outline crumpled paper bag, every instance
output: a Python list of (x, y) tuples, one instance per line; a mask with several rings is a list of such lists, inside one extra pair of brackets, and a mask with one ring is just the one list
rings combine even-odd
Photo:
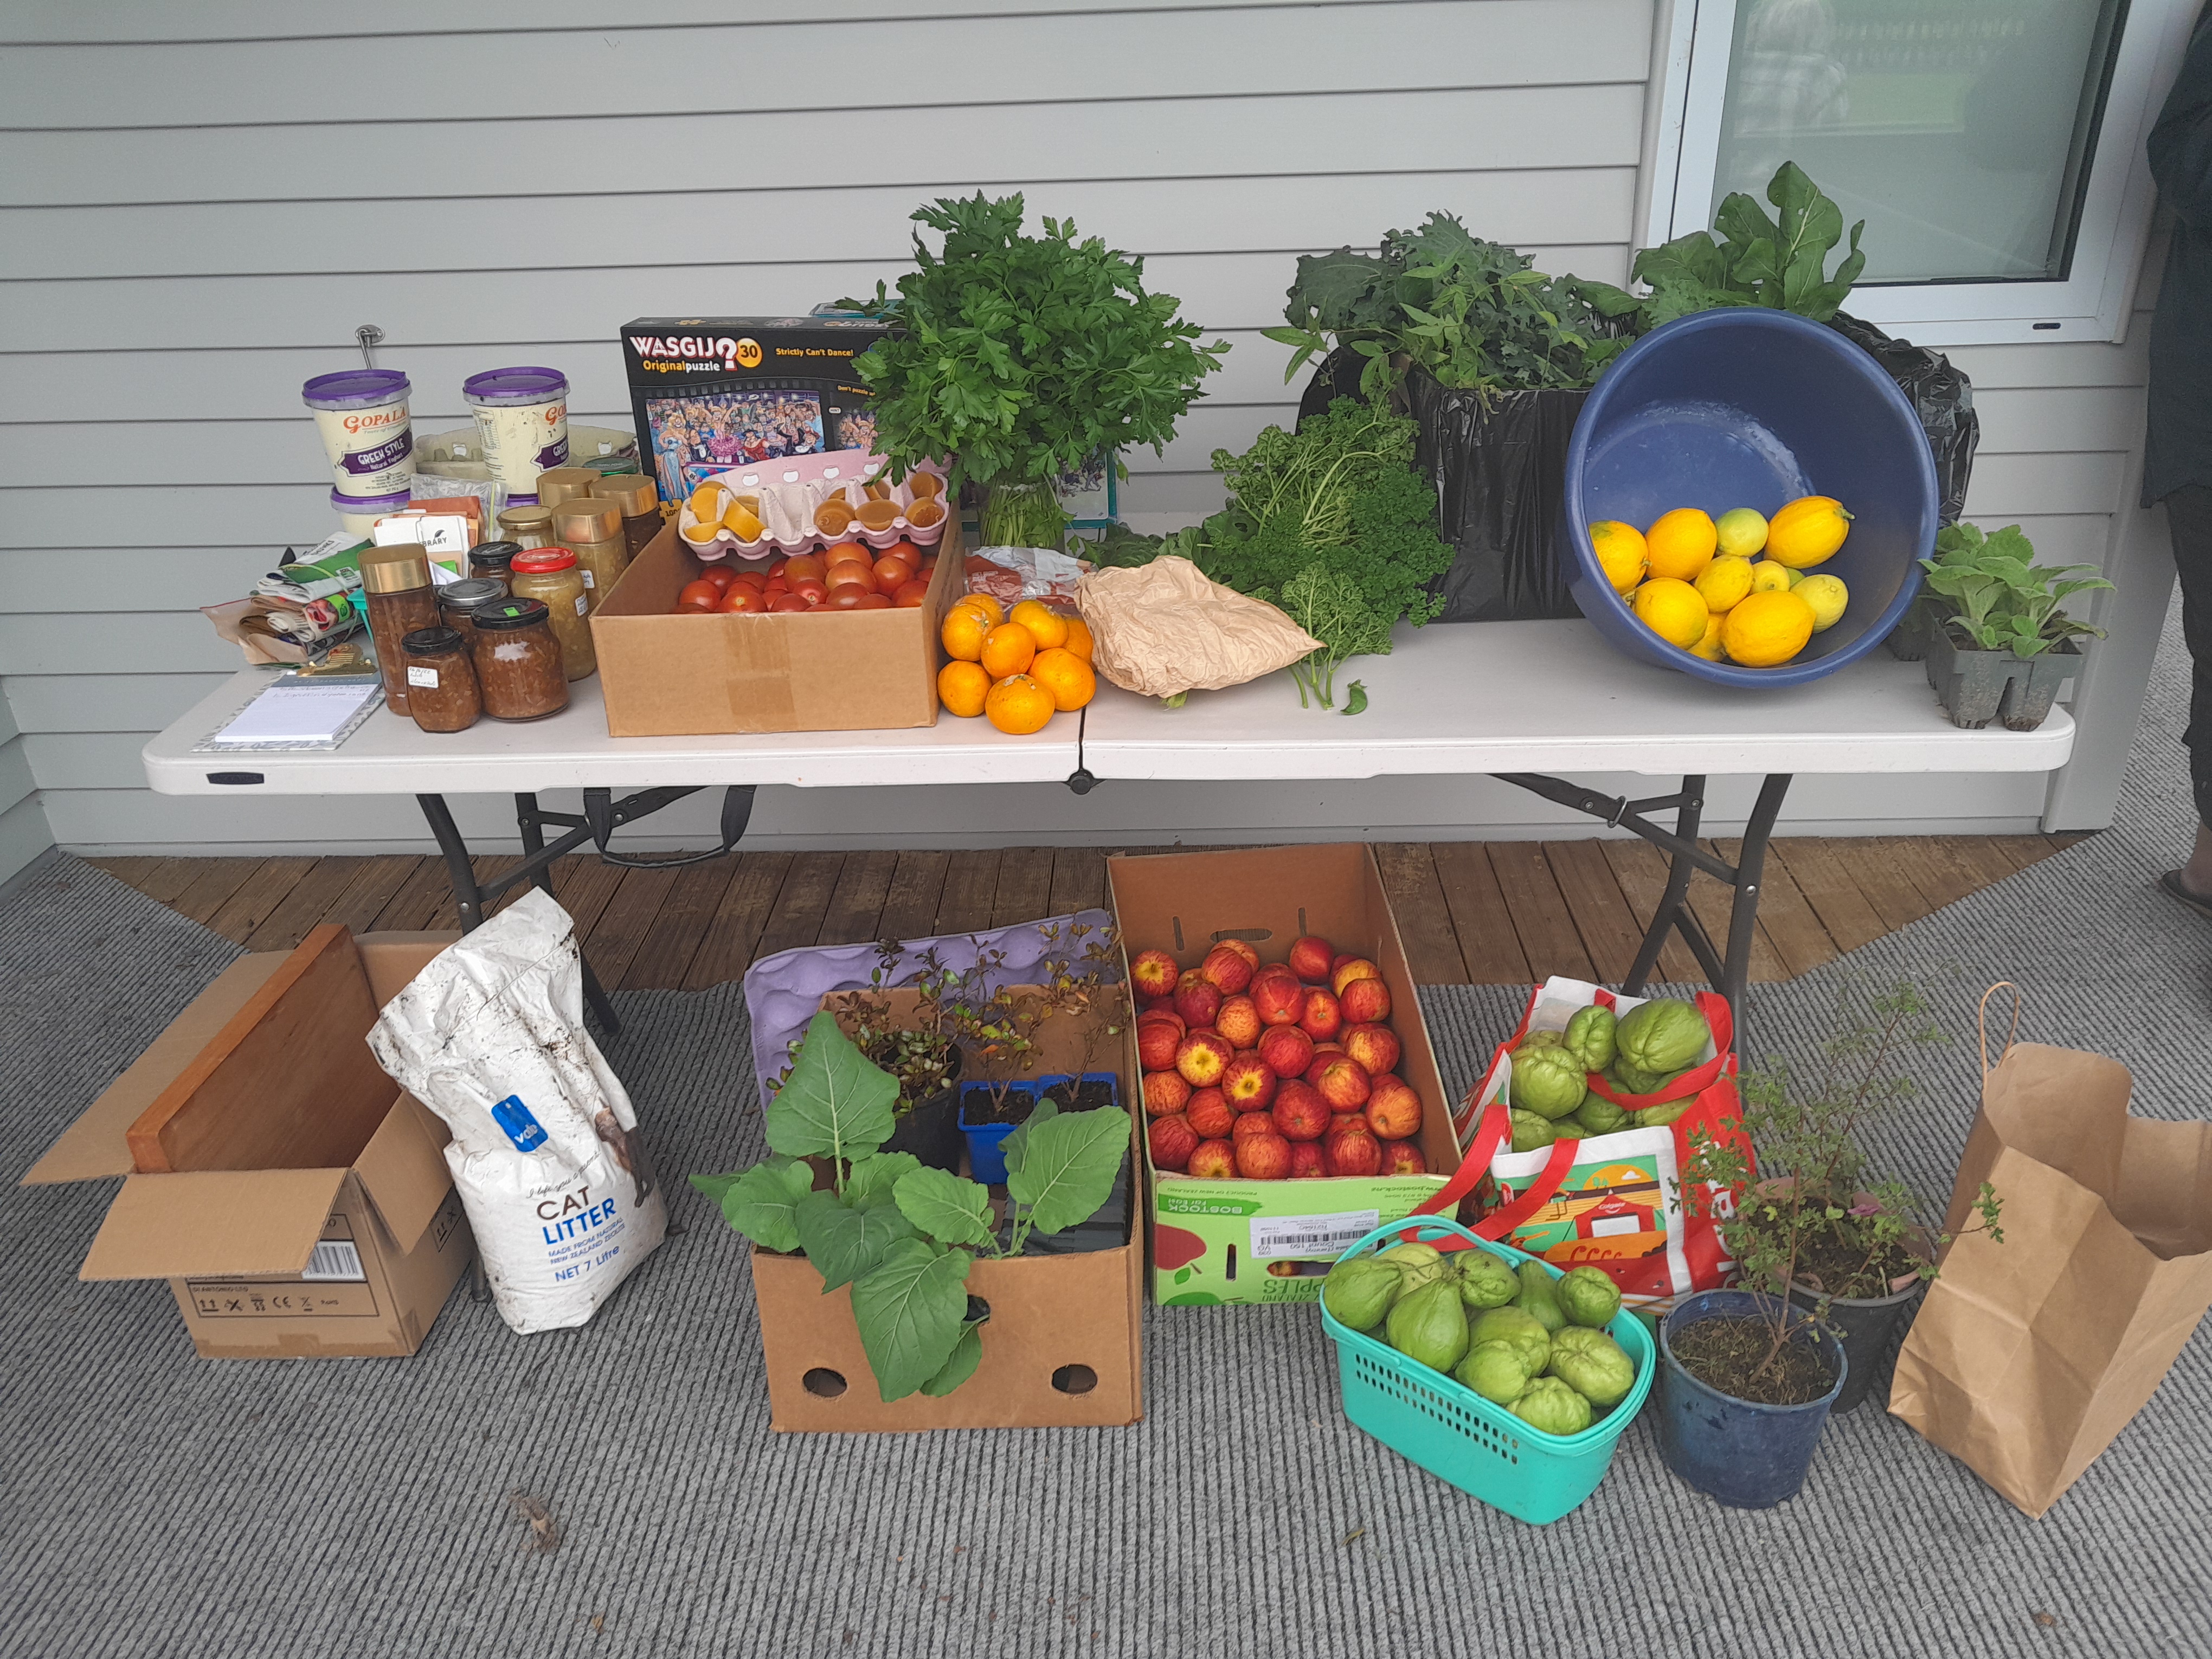
[(1077, 605), (1094, 639), (1093, 668), (1115, 685), (1141, 695), (1166, 697), (1193, 690), (1212, 690), (1241, 684), (1287, 666), (1322, 647), (1279, 609), (1209, 580), (1188, 559), (1167, 555), (1139, 568), (1108, 568), (1083, 577), (1077, 588)]

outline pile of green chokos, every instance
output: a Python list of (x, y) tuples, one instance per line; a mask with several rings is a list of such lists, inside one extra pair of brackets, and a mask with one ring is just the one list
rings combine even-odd
[(1624, 1400), (1637, 1382), (1634, 1362), (1603, 1328), (1620, 1312), (1621, 1295), (1613, 1281), (1595, 1267), (1579, 1267), (1557, 1276), (1540, 1261), (1524, 1261), (1517, 1271), (1500, 1256), (1474, 1248), (1449, 1256), (1431, 1244), (1407, 1242), (1376, 1254), (1346, 1258), (1330, 1270), (1322, 1297), (1329, 1315), (1353, 1330), (1376, 1334), (1408, 1358), (1454, 1378), (1480, 1397), (1506, 1407), (1535, 1431), (1562, 1437), (1581, 1433)]
[(1532, 1030), (1514, 1046), (1508, 1100), (1515, 1152), (1535, 1151), (1561, 1140), (1671, 1124), (1688, 1109), (1695, 1095), (1631, 1111), (1589, 1085), (1595, 1073), (1613, 1095), (1642, 1096), (1662, 1092), (1700, 1061), (1712, 1033), (1695, 1006), (1674, 999), (1651, 999), (1618, 1018), (1611, 1010), (1594, 1006), (1577, 1012), (1563, 1031)]

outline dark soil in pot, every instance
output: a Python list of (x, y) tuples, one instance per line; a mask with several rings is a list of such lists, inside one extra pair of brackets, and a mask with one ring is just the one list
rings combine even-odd
[(1813, 1347), (1789, 1340), (1775, 1349), (1771, 1326), (1759, 1318), (1720, 1316), (1704, 1319), (1682, 1329), (1672, 1338), (1673, 1356), (1692, 1376), (1732, 1398), (1763, 1405), (1793, 1406), (1817, 1401), (1833, 1386), (1836, 1377)]
[(1047, 1097), (1054, 1100), (1060, 1110), (1088, 1110), (1112, 1107), (1115, 1103), (1115, 1093), (1112, 1082), (1101, 1079), (1087, 1078), (1079, 1083), (1064, 1081), (1054, 1084), (1044, 1091)]
[(987, 1085), (971, 1082), (964, 1085), (962, 1114), (969, 1127), (1002, 1123), (1015, 1126), (1025, 1121), (1034, 1109), (1036, 1092), (1026, 1087), (1011, 1087), (1001, 1092)]
[(896, 1117), (894, 1132), (881, 1149), (887, 1152), (905, 1152), (914, 1155), (927, 1165), (957, 1174), (963, 1142), (957, 1114), (957, 1084), (949, 1084)]

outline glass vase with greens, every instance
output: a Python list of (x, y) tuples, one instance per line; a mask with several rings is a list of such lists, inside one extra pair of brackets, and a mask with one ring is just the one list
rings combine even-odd
[(854, 361), (855, 372), (874, 391), (878, 447), (897, 477), (924, 459), (947, 459), (954, 487), (972, 482), (983, 490), (981, 531), (984, 544), (1064, 547), (1069, 524), (1053, 486), (1057, 477), (1138, 445), (1160, 452), (1229, 347), (1224, 341), (1200, 345), (1200, 328), (1179, 319), (1177, 300), (1144, 289), (1143, 260), (1077, 234), (1073, 221), (1043, 217), (1042, 237), (1024, 234), (1024, 199), (1018, 194), (992, 201), (979, 191), (973, 198), (941, 198), (910, 216), (944, 239), (936, 252), (915, 234), (915, 270), (900, 279), (895, 298), (879, 283), (875, 301), (840, 302), (883, 315), (891, 331)]

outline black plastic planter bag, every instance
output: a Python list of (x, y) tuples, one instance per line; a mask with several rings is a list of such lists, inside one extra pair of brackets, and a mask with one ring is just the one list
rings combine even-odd
[(1893, 379), (1919, 417), (1932, 451), (1938, 481), (1941, 524), (1955, 523), (1962, 513), (1979, 431), (1969, 379), (1939, 352), (1893, 338), (1870, 324), (1839, 313), (1829, 325), (1869, 351)]

